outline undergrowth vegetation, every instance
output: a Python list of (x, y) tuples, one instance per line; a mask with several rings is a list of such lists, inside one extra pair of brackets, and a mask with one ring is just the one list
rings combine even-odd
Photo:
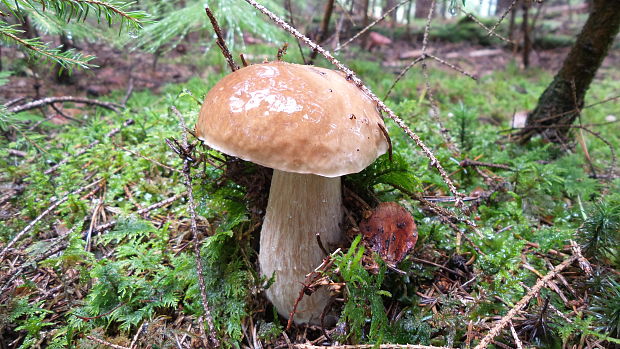
[[(458, 219), (450, 222), (421, 203), (420, 197), (441, 197), (449, 193), (440, 176), (395, 124), (387, 122), (394, 148), (394, 159), (384, 156), (363, 172), (349, 176), (344, 183), (372, 206), (382, 201), (397, 201), (415, 215), (419, 237), (416, 248), (394, 271), (357, 237), (337, 255), (326, 275), (341, 288), (332, 307), (337, 319), (322, 342), (359, 343), (409, 343), (462, 347), (476, 344), (497, 318), (506, 314), (544, 274), (571, 255), (571, 240), (577, 241), (595, 269), (591, 278), (575, 265), (532, 300), (513, 324), (520, 339), (532, 345), (558, 348), (589, 340), (620, 344), (620, 251), (620, 180), (609, 177), (612, 160), (609, 146), (617, 150), (620, 139), (611, 127), (595, 128), (606, 142), (584, 133), (568, 152), (537, 140), (524, 147), (511, 142), (509, 129), (513, 113), (532, 108), (551, 76), (539, 70), (521, 71), (512, 64), (504, 71), (486, 75), (478, 83), (442, 70), (432, 71), (431, 82), (447, 129), (460, 154), (451, 153), (430, 114), (422, 73), (413, 71), (398, 84), (388, 103), (431, 148), (462, 192), (474, 198), (462, 212), (449, 202), (435, 204), (477, 223), (479, 234)], [(83, 125), (54, 125), (45, 121), (34, 129), (29, 126), (42, 120), (38, 113), (25, 113), (2, 129), (0, 161), (2, 183), (21, 188), (1, 206), (0, 247), (4, 248), (30, 222), (57, 201), (66, 199), (9, 250), (0, 270), (0, 336), (17, 347), (94, 348), (93, 337), (128, 347), (136, 337), (142, 347), (175, 347), (175, 341), (188, 337), (199, 348), (204, 318), (191, 239), (189, 214), (181, 170), (183, 161), (166, 145), (166, 139), (181, 139), (179, 120), (169, 107), (175, 106), (193, 126), (204, 93), (224, 75), (210, 68), (204, 79), (196, 78), (181, 85), (170, 85), (157, 95), (147, 91), (135, 91), (121, 114), (84, 109)], [(229, 174), (226, 157), (189, 139), (197, 145), (192, 173), (197, 209), (206, 292), (217, 333), (225, 347), (237, 347), (260, 340), (268, 347), (283, 343), (285, 323), (261, 295), (270, 282), (258, 274), (256, 253), (261, 213), (249, 203), (250, 185)], [(382, 96), (395, 78), (376, 63), (356, 59), (349, 64)], [(596, 125), (618, 109), (616, 101), (583, 110), (583, 120)], [(618, 84), (607, 80), (593, 84), (587, 104), (612, 96)], [(324, 334), (319, 329), (296, 327), (287, 332), (291, 340), (315, 339)], [(465, 158), (499, 166), (461, 166)], [(506, 331), (495, 341), (512, 345), (515, 339)], [(177, 199), (152, 209), (144, 209), (176, 195)], [(250, 177), (261, 169), (245, 166), (242, 170)], [(27, 152), (25, 157), (11, 156), (9, 149)], [(97, 185), (78, 193), (70, 193), (99, 180)], [(108, 98), (115, 101), (123, 93), (119, 91)]]

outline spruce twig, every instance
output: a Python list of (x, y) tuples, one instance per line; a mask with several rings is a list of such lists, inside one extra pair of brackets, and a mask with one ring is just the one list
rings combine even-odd
[(193, 238), (193, 246), (195, 255), (197, 272), (201, 297), (204, 313), (209, 330), (210, 339), (206, 339), (206, 344), (213, 344), (214, 347), (219, 348), (220, 344), (216, 334), (213, 318), (210, 310), (206, 293), (206, 286), (203, 273), (203, 266), (200, 251), (199, 232), (198, 234), (196, 213), (191, 176), (191, 158), (189, 153), (190, 149), (188, 144), (185, 121), (183, 116), (173, 105), (171, 109), (175, 115), (179, 118), (179, 122), (182, 132), (182, 136), (180, 145), (184, 154), (179, 154), (183, 160), (183, 172), (185, 183), (187, 189), (188, 205), (190, 213), (190, 219), (191, 223), (190, 228)]
[(430, 28), (436, 5), (436, 0), (432, 0), (428, 15), (423, 37), (422, 48), (422, 57), (424, 57), (421, 63), (422, 74), (424, 78), (427, 96), (431, 106), (431, 116), (437, 125), (446, 145), (453, 154), (459, 154), (460, 152), (455, 143), (450, 135), (449, 130), (444, 126), (442, 121), (441, 121), (439, 109), (434, 97), (430, 84), (430, 79), (426, 62), (428, 55), (426, 52), (428, 48), (428, 40), (430, 32)]
[[(302, 34), (296, 29), (292, 27), (273, 13), (263, 6), (259, 4), (254, 0), (244, 0), (268, 17), (282, 28), (314, 50), (316, 50), (341, 71), (345, 73), (347, 79), (351, 81), (376, 103), (379, 109), (387, 114), (416, 144), (430, 161), (430, 165), (436, 168), (452, 194), (459, 199), (462, 195), (457, 190), (442, 166), (433, 153), (411, 129), (407, 126), (403, 120), (399, 117), (372, 92), (355, 73), (339, 61), (330, 53), (320, 46)], [(463, 201), (456, 199), (456, 205), (462, 208)]]
[(518, 301), (512, 309), (503, 317), (496, 324), (474, 349), (482, 349), (486, 348), (505, 326), (513, 319), (515, 315), (525, 307), (533, 297), (535, 297), (544, 286), (548, 284), (548, 282), (554, 278), (563, 270), (579, 259), (578, 254), (573, 254), (573, 255), (558, 265), (542, 278), (537, 281), (536, 283), (522, 299)]
[(205, 10), (208, 17), (216, 34), (217, 38), (217, 44), (220, 48), (232, 72), (233, 72), (239, 69), (239, 66), (235, 63), (233, 58), (227, 46), (223, 37), (221, 29), (217, 21), (217, 20), (210, 9), (211, 8), (205, 7)]

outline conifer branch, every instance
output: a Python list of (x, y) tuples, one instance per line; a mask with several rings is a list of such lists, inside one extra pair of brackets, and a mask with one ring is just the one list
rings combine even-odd
[(41, 56), (46, 59), (53, 61), (68, 69), (73, 65), (83, 68), (93, 67), (93, 65), (88, 63), (90, 61), (95, 57), (86, 55), (70, 50), (63, 52), (59, 49), (48, 48), (50, 47), (37, 38), (29, 39), (20, 38), (18, 35), (25, 31), (16, 28), (17, 25), (10, 25), (4, 21), (0, 21), (0, 35), (2, 40), (9, 43), (14, 43), (26, 49), (28, 54), (32, 57)]

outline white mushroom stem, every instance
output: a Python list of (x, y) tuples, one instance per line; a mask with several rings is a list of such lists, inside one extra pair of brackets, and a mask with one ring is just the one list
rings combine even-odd
[[(318, 245), (316, 234), (320, 233), (321, 242), (326, 249), (330, 249), (341, 241), (342, 198), (340, 177), (330, 178), (309, 174), (300, 174), (274, 170), (267, 209), (262, 228), (260, 242), (259, 260), (262, 273), (268, 277), (275, 275), (275, 282), (265, 293), (280, 314), (288, 318), (301, 289), (306, 275), (320, 265), (325, 255)], [(328, 290), (322, 288), (310, 296), (305, 296), (298, 306), (294, 317), (295, 323), (318, 323), (321, 314), (329, 300)]]

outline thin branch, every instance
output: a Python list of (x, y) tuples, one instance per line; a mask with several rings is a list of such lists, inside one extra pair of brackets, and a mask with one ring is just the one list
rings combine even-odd
[(152, 159), (132, 150), (126, 148), (120, 145), (115, 144), (115, 146), (131, 154), (151, 162), (159, 166), (174, 172), (181, 173), (182, 173), (182, 171), (162, 163), (156, 160)]
[[(199, 280), (199, 285), (204, 313), (209, 330), (210, 337), (210, 341), (217, 349), (220, 345), (216, 333), (206, 294), (206, 286), (203, 273), (203, 266), (200, 254), (200, 248), (199, 235), (196, 222), (197, 218), (191, 180), (191, 171), (190, 156), (182, 156), (183, 162), (183, 173), (187, 190), (188, 206), (190, 213), (190, 229), (193, 236), (193, 244), (196, 263), (197, 273)], [(181, 145), (184, 151), (189, 151), (186, 129), (186, 125), (183, 115), (172, 105), (171, 110), (177, 115), (182, 133), (182, 138)]]
[[(188, 194), (184, 192), (184, 193), (177, 194), (171, 197), (136, 211), (135, 214), (139, 216), (144, 217), (153, 210), (164, 207), (181, 198), (186, 196)], [(119, 222), (116, 220), (112, 220), (106, 223), (98, 225), (92, 229), (92, 233), (97, 233), (103, 231), (108, 230), (115, 226)]]
[(10, 248), (33, 228), (37, 223), (63, 203), (68, 200), (70, 196), (78, 194), (86, 190), (102, 183), (105, 179), (100, 179), (83, 187), (77, 189), (69, 193), (63, 197), (57, 200), (49, 206), (49, 207), (33, 220), (14, 237), (3, 249), (0, 253), (0, 260), (2, 260), (4, 256)]
[(376, 348), (383, 349), (453, 349), (449, 347), (428, 346), (424, 345), (398, 344), (389, 344), (373, 345), (369, 344), (347, 345), (323, 346), (310, 345), (306, 344), (294, 344), (292, 348), (299, 349), (372, 349)]
[(431, 58), (440, 63), (476, 81), (479, 79), (475, 76), (467, 72), (461, 68), (438, 57), (428, 53), (425, 53), (425, 57)]
[[(293, 27), (295, 26), (294, 21), (294, 17), (292, 11), (292, 9), (291, 0), (285, 0), (285, 6), (288, 12), (289, 16), (289, 21)], [(298, 47), (303, 64), (306, 64), (306, 62), (302, 47), (298, 39), (296, 37), (296, 43)]]
[(86, 338), (98, 343), (112, 348), (119, 349), (131, 349), (131, 348), (114, 344), (103, 340), (93, 336), (89, 335), (87, 335)]
[[(514, 42), (500, 35), (496, 32), (490, 28), (489, 28), (485, 25), (472, 14), (459, 7), (462, 13), (463, 13), (477, 24), (486, 31), (488, 36), (494, 36), (502, 40), (512, 45), (516, 44)], [(495, 28), (498, 26), (496, 25), (493, 27)]]
[(429, 56), (426, 52), (428, 47), (428, 41), (431, 23), (436, 4), (436, 0), (432, 0), (428, 15), (423, 38), (422, 49), (422, 55), (424, 59), (421, 67), (424, 78), (427, 96), (431, 106), (431, 116), (435, 121), (444, 140), (446, 145), (453, 154), (458, 154), (459, 150), (456, 145), (451, 136), (448, 129), (444, 126), (442, 121), (441, 121), (439, 109), (435, 100), (430, 84), (430, 79), (427, 65), (425, 59)]
[(399, 7), (408, 2), (413, 1), (411, 0), (404, 0), (394, 6), (387, 11), (379, 18), (374, 21), (357, 33), (343, 44), (338, 46), (334, 51), (335, 52), (336, 52), (342, 49), (367, 31), (380, 22), (385, 19), (388, 15)]
[(399, 74), (395, 80), (389, 88), (384, 97), (384, 99), (387, 99), (396, 85), (413, 66), (418, 63), (422, 61), (426, 58), (426, 57), (425, 53), (408, 64)]
[(232, 72), (233, 72), (239, 69), (239, 66), (235, 63), (231, 54), (223, 38), (222, 32), (217, 20), (209, 8), (205, 7), (206, 13), (210, 20), (217, 37), (216, 43), (220, 48)]
[(49, 97), (34, 101), (24, 104), (8, 108), (7, 111), (13, 113), (18, 113), (24, 111), (41, 107), (47, 105), (60, 102), (72, 102), (99, 106), (113, 111), (119, 113), (123, 106), (115, 103), (107, 102), (91, 99), (81, 97), (65, 96), (61, 97)]
[(573, 255), (558, 265), (551, 271), (537, 282), (523, 298), (517, 302), (513, 308), (499, 321), (480, 342), (474, 349), (482, 349), (486, 348), (505, 326), (509, 324), (516, 314), (524, 308), (532, 298), (536, 296), (543, 287), (551, 280), (556, 277), (559, 273), (578, 259), (578, 255), (574, 254)]
[(466, 158), (460, 162), (458, 166), (465, 167), (472, 166), (477, 167), (481, 166), (482, 167), (486, 167), (502, 169), (512, 171), (512, 167), (511, 169), (508, 165), (501, 164), (487, 163), (469, 159), (467, 158)]
[(519, 0), (513, 0), (513, 1), (511, 4), (501, 16), (498, 21), (494, 24), (495, 25), (488, 30), (493, 33), (509, 13), (513, 10), (516, 5), (518, 1)]
[[(254, 0), (244, 0), (268, 17), (282, 28), (303, 42), (312, 49), (317, 51), (323, 55), (326, 59), (340, 70), (345, 73), (346, 77), (362, 90), (363, 92), (377, 104), (378, 108), (387, 114), (416, 144), (430, 161), (430, 165), (436, 168), (452, 194), (457, 197), (462, 197), (459, 193), (442, 166), (433, 153), (411, 129), (406, 125), (404, 121), (400, 118), (373, 93), (354, 72), (337, 60), (333, 55), (289, 25), (288, 24), (266, 8), (258, 3)], [(462, 201), (457, 200), (455, 205), (462, 207)]]

